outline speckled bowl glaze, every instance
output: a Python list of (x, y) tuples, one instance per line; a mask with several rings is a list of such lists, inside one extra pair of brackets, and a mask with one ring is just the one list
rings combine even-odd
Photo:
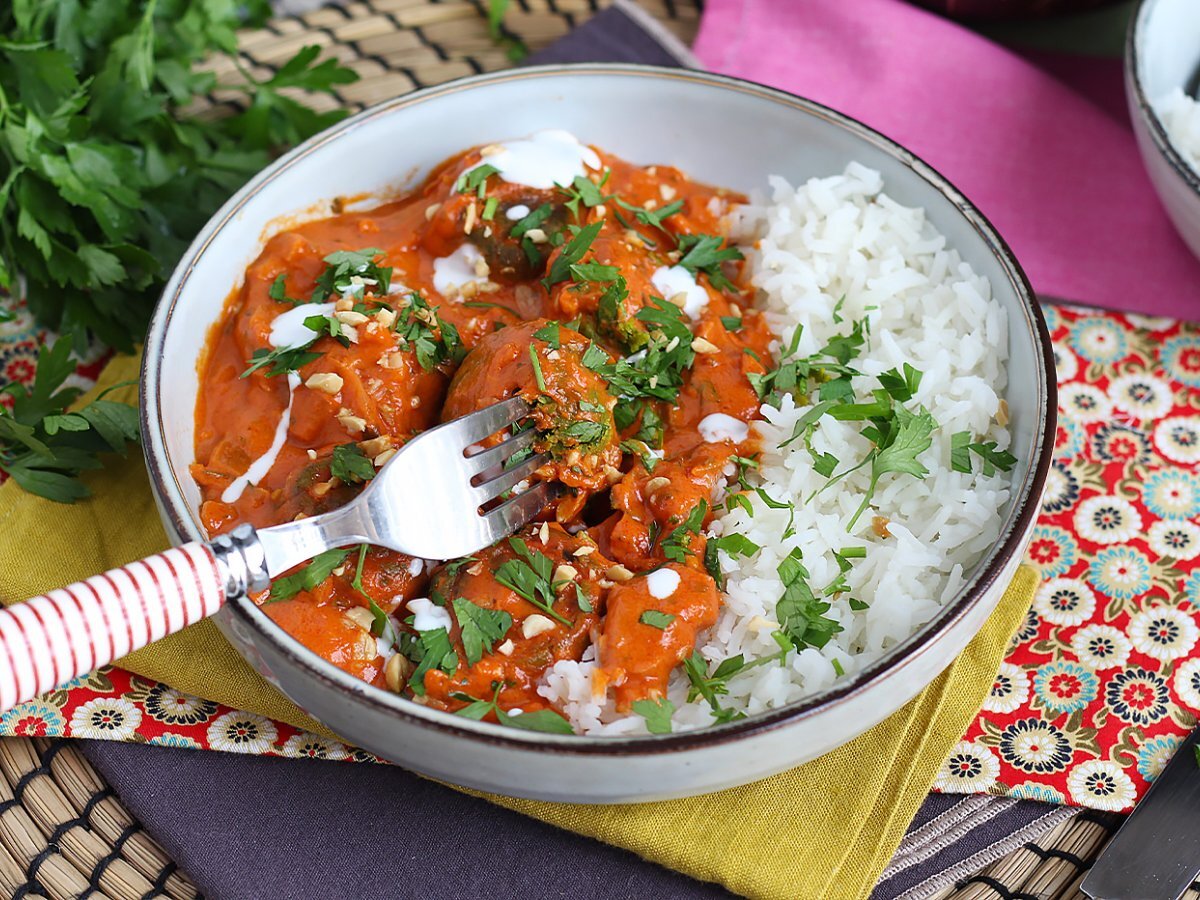
[(380, 104), (317, 136), (264, 170), (220, 210), (188, 250), (167, 287), (149, 333), (142, 376), (143, 436), (154, 490), (167, 531), (178, 542), (202, 537), (197, 514), (200, 496), (186, 469), (192, 460), (197, 367), (206, 334), (270, 231), (300, 219), (328, 215), (331, 197), (365, 195), (378, 198), (419, 181), (433, 165), (464, 148), (556, 126), (634, 162), (675, 164), (699, 180), (747, 191), (764, 187), (769, 172), (797, 180), (840, 172), (851, 159), (882, 170), (891, 197), (921, 207), (977, 271), (989, 278), (1010, 319), (1010, 382), (1007, 393), (1018, 464), (1011, 474), (1013, 491), (999, 541), (935, 620), (879, 662), (831, 690), (778, 710), (714, 728), (670, 735), (606, 738), (539, 734), (464, 719), (410, 702), (341, 672), (294, 640), (244, 597), (233, 600), (217, 618), (226, 636), (253, 665), (297, 703), (350, 742), (431, 777), (503, 794), (575, 802), (629, 802), (699, 794), (759, 779), (821, 755), (853, 738), (905, 704), (953, 660), (992, 612), (1020, 561), (1036, 516), (1053, 443), (1056, 403), (1050, 342), (1029, 284), (1005, 243), (977, 210), (935, 171), (903, 148), (845, 116), (801, 98), (746, 82), (697, 72), (622, 65), (530, 68), (469, 78)]
[(1200, 175), (1185, 160), (1171, 143), (1163, 123), (1152, 105), (1176, 87), (1187, 88), (1200, 68), (1200, 9), (1194, 0), (1143, 0), (1132, 21), (1126, 42), (1125, 71), (1128, 104), (1138, 146), (1148, 173), (1165, 208), (1180, 235), (1196, 255), (1200, 258)]

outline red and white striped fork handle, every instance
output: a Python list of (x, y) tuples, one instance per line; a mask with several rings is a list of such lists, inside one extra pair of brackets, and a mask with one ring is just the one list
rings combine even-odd
[(229, 575), (211, 547), (195, 541), (0, 610), (0, 711), (4, 711), (216, 612), (226, 601)]

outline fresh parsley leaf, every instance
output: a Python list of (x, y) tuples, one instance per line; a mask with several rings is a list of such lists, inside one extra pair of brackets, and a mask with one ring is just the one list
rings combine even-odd
[(483, 163), (462, 174), (456, 182), (455, 188), (458, 193), (468, 193), (475, 192), (480, 199), (486, 195), (486, 181), (492, 175), (500, 173), (497, 168), (487, 163)]
[(419, 364), (427, 372), (444, 365), (457, 365), (466, 356), (466, 349), (456, 328), (438, 314), (437, 309), (433, 307), (417, 292), (412, 292), (398, 311), (393, 327), (402, 349), (413, 349)]
[(1007, 472), (1016, 464), (1017, 458), (1007, 451), (1000, 451), (995, 441), (978, 442), (972, 440), (971, 433), (965, 431), (952, 434), (951, 463), (953, 471), (968, 473), (973, 471), (970, 457), (972, 452), (980, 458), (982, 465), (982, 475), (992, 476), (997, 470)]
[(496, 712), (497, 718), (500, 724), (529, 731), (558, 734), (573, 734), (574, 730), (568, 721), (558, 713), (550, 709), (543, 709), (516, 715), (508, 713), (497, 707)]
[(629, 204), (617, 198), (616, 203), (622, 208), (633, 213), (636, 219), (641, 223), (665, 231), (664, 220), (681, 211), (684, 205), (682, 200), (677, 200), (665, 206), (651, 210)]
[(744, 319), (739, 316), (721, 316), (720, 320), (728, 332), (737, 332), (742, 328)]
[(341, 321), (331, 316), (315, 315), (304, 318), (303, 324), (306, 329), (313, 332), (319, 337), (326, 334), (336, 340), (344, 347), (348, 347), (350, 343), (349, 338)]
[(603, 227), (603, 220), (599, 220), (578, 230), (553, 259), (548, 273), (541, 283), (548, 290), (558, 283), (567, 280), (571, 277), (571, 267), (580, 262)]
[(661, 544), (661, 551), (667, 559), (677, 562), (683, 562), (688, 554), (692, 552), (690, 536), (699, 534), (708, 510), (708, 503), (701, 498), (692, 509), (685, 520), (670, 532)]
[(322, 353), (308, 350), (315, 340), (307, 344), (299, 346), (270, 349), (262, 348), (254, 351), (249, 362), (250, 366), (238, 377), (245, 378), (262, 368), (266, 377), (274, 377), (296, 371), (321, 357)]
[[(603, 193), (598, 185), (585, 176), (575, 176), (569, 187), (559, 187), (558, 190), (568, 198), (564, 204), (574, 216), (578, 216), (580, 203), (591, 209), (602, 204), (607, 200), (611, 198)], [(610, 171), (606, 171), (603, 180), (607, 181)]]
[(310, 591), (326, 580), (334, 570), (344, 563), (350, 551), (345, 549), (336, 549), (323, 552), (316, 557), (305, 567), (294, 573), (274, 580), (271, 585), (268, 602), (287, 600), (304, 591)]
[(459, 660), (449, 638), (446, 628), (441, 627), (420, 632), (414, 646), (416, 667), (408, 682), (410, 687), (416, 695), (425, 695), (424, 678), (427, 672), (434, 669), (439, 669), (449, 675), (453, 675), (457, 671)]
[(780, 563), (777, 570), (785, 591), (776, 604), (776, 618), (780, 622), (783, 631), (798, 651), (809, 646), (820, 648), (824, 646), (833, 635), (842, 631), (842, 626), (835, 620), (824, 616), (831, 608), (830, 604), (817, 598), (808, 583), (809, 573), (802, 561), (801, 551), (796, 547)]
[(488, 0), (487, 4), (488, 22), (488, 30), (492, 41), (505, 50), (506, 55), (510, 62), (516, 63), (528, 56), (529, 50), (522, 40), (513, 33), (504, 27), (503, 20), (511, 0)]
[(653, 627), (659, 630), (665, 630), (678, 616), (657, 610), (644, 610), (639, 617), (639, 622), (646, 625)]
[(453, 602), (453, 610), (461, 632), (461, 636), (468, 666), (474, 666), (481, 659), (484, 652), (491, 653), (495, 644), (502, 641), (512, 625), (512, 619), (509, 613), (499, 610), (486, 609), (462, 597), (456, 597)]
[(590, 613), (594, 611), (594, 606), (579, 582), (574, 582), (574, 589), (576, 596), (576, 603), (581, 612)]
[(929, 472), (916, 458), (931, 446), (936, 423), (931, 414), (922, 406), (916, 414), (901, 406), (896, 406), (894, 413), (894, 426), (880, 436), (872, 461), (872, 474), (870, 486), (858, 510), (849, 523), (851, 529), (860, 515), (867, 507), (880, 477), (888, 472), (908, 474), (921, 479)]
[(337, 478), (346, 484), (354, 484), (361, 483), (371, 480), (375, 475), (376, 471), (373, 463), (354, 442), (335, 447), (332, 454), (330, 469), (331, 476)]
[(524, 540), (511, 536), (507, 541), (517, 558), (506, 561), (495, 570), (495, 578), (497, 582), (511, 589), (539, 609), (562, 624), (570, 626), (571, 622), (553, 609), (555, 597), (551, 579), (553, 571), (553, 564), (550, 559), (538, 551), (530, 549)]
[(388, 293), (393, 268), (379, 266), (375, 260), (383, 255), (383, 251), (376, 248), (367, 248), (359, 251), (336, 251), (323, 258), (327, 266), (318, 277), (312, 296), (312, 303), (321, 302), (336, 294), (362, 300), (368, 286), (377, 296)]
[(606, 423), (587, 420), (579, 420), (570, 423), (559, 430), (561, 434), (574, 440), (581, 445), (593, 444), (603, 439), (609, 431)]
[(509, 233), (513, 239), (521, 239), (530, 229), (540, 228), (543, 223), (550, 218), (553, 212), (553, 205), (545, 203), (535, 209), (518, 221), (511, 229)]
[(706, 544), (704, 561), (706, 570), (715, 581), (719, 589), (724, 589), (724, 577), (721, 571), (719, 562), (718, 551), (723, 551), (732, 557), (742, 556), (747, 557), (753, 556), (760, 551), (761, 547), (746, 536), (732, 532), (717, 538), (710, 538)]
[(651, 734), (667, 734), (672, 732), (671, 718), (675, 710), (674, 704), (664, 696), (656, 699), (646, 699), (635, 701), (631, 704), (631, 708), (634, 713), (641, 716), (645, 720), (647, 729)]
[(292, 297), (287, 293), (286, 286), (286, 273), (281, 272), (272, 283), (268, 290), (268, 294), (269, 298), (278, 302), (286, 303), (294, 306), (301, 305), (304, 301)]
[(546, 384), (538, 355), (536, 346), (531, 343), (528, 349), (536, 384), (539, 392), (546, 393)]
[(695, 277), (701, 272), (708, 274), (711, 284), (719, 290), (726, 290), (734, 288), (721, 268), (721, 262), (744, 259), (743, 254), (735, 247), (724, 247), (724, 237), (709, 235), (680, 235), (678, 246), (683, 255), (677, 265), (686, 269)]
[(917, 393), (923, 373), (915, 369), (906, 361), (903, 365), (903, 373), (894, 368), (878, 375), (878, 379), (881, 385), (895, 401), (904, 402), (911, 399)]

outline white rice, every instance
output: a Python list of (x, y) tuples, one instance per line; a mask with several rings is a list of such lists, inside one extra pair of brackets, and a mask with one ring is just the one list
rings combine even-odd
[[(816, 591), (839, 574), (833, 552), (848, 547), (868, 548), (846, 576), (852, 591), (834, 600), (830, 613), (845, 629), (819, 650), (810, 647), (732, 678), (721, 704), (750, 715), (794, 702), (862, 669), (919, 629), (963, 585), (964, 575), (998, 537), (1002, 508), (1009, 496), (1007, 476), (955, 473), (950, 466), (950, 435), (963, 430), (1007, 448), (1010, 435), (995, 421), (1006, 382), (1007, 321), (1001, 306), (990, 299), (990, 288), (927, 223), (922, 210), (902, 207), (883, 193), (880, 173), (852, 163), (841, 176), (812, 180), (796, 189), (779, 177), (770, 178), (771, 196), (735, 211), (734, 238), (743, 242), (769, 323), (786, 345), (798, 323), (804, 325), (798, 353), (813, 354), (860, 317), (869, 319), (871, 340), (852, 364), (865, 374), (854, 382), (861, 397), (879, 385), (872, 376), (907, 362), (924, 374), (917, 395), (906, 407), (926, 406), (939, 424), (932, 447), (918, 458), (931, 472), (923, 481), (907, 474), (882, 476), (871, 507), (848, 533), (848, 526), (870, 482), (869, 465), (807, 503), (803, 501), (828, 480), (812, 470), (812, 458), (801, 442), (780, 448), (807, 407), (786, 396), (780, 410), (764, 405), (759, 480), (771, 497), (795, 501), (794, 535), (784, 539), (790, 511), (770, 508), (753, 496), (754, 517), (739, 508), (717, 515), (711, 534), (740, 532), (763, 548), (751, 559), (720, 558), (728, 582), (718, 624), (698, 645), (698, 653), (711, 664), (741, 653), (748, 660), (777, 653), (775, 604), (784, 591), (776, 567), (798, 546)], [(644, 734), (646, 722), (638, 715), (618, 715), (611, 701), (592, 697), (591, 679), (596, 663), (590, 648), (582, 662), (560, 661), (547, 674), (539, 692), (556, 703), (581, 733)], [(816, 431), (814, 447), (846, 461), (860, 461), (872, 446), (859, 432), (863, 423), (839, 422), (825, 416)], [(674, 731), (711, 725), (711, 711), (703, 699), (687, 702), (688, 680), (676, 670), (669, 687)], [(887, 517), (889, 537), (878, 537), (871, 525), (874, 514)], [(864, 612), (850, 610), (849, 595), (870, 605)], [(835, 306), (841, 298), (842, 325), (833, 322)]]
[(1158, 100), (1154, 105), (1155, 111), (1162, 122), (1170, 140), (1175, 149), (1196, 172), (1200, 174), (1200, 102), (1186, 95), (1182, 88), (1176, 87), (1173, 91)]

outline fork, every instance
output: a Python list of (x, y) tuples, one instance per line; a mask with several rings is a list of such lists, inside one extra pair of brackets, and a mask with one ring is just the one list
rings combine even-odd
[(532, 407), (521, 398), (513, 398), (428, 430), (405, 444), (381, 469), (353, 501), (330, 512), (258, 530), (244, 524), (208, 542), (191, 542), (0, 610), (0, 712), (40, 694), (217, 612), (229, 599), (268, 588), (270, 579), (327, 550), (363, 543), (386, 547), (415, 557), (440, 560), (466, 556), (518, 530), (540, 512), (561, 488), (546, 481), (513, 496), (506, 496), (549, 459), (544, 453), (517, 460), (515, 454), (531, 449), (537, 433), (530, 427), (485, 450), (480, 442), (527, 417)]

